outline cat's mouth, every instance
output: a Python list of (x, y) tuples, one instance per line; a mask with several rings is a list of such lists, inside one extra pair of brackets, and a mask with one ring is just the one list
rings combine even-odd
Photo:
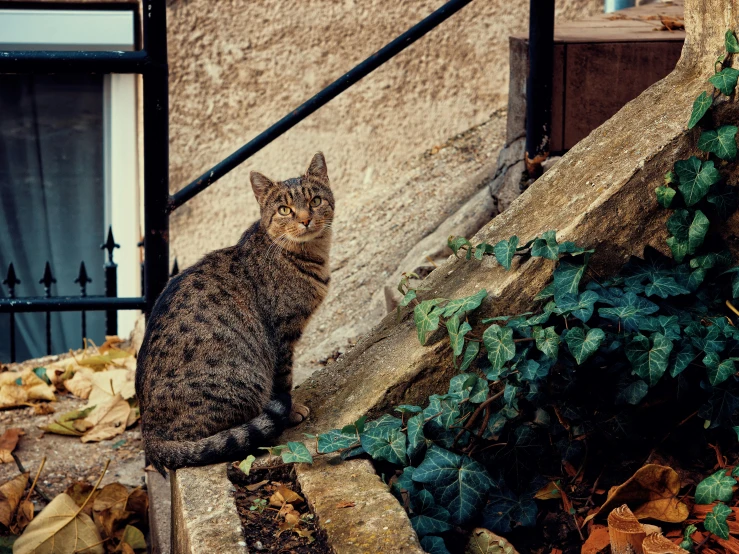
[(308, 242), (314, 239), (319, 237), (323, 232), (324, 228), (308, 228), (291, 234), (289, 237), (292, 241), (301, 243)]

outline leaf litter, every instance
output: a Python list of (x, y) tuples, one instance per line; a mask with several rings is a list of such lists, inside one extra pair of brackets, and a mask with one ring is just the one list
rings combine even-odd
[(236, 487), (235, 498), (238, 512), (241, 518), (248, 551), (287, 552), (298, 554), (327, 554), (332, 552), (322, 531), (317, 527), (314, 516), (302, 495), (294, 474), (290, 466), (282, 466), (271, 469), (251, 467), (248, 475), (239, 468), (238, 463), (228, 467), (228, 476)]

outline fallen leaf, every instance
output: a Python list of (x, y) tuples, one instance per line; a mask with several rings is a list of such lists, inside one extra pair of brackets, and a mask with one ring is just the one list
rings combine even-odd
[(337, 503), (336, 508), (338, 509), (355, 507), (355, 502), (347, 501), (348, 502), (343, 502)]
[(41, 400), (52, 401), (56, 400), (53, 388), (31, 370), (21, 372), (8, 372), (0, 373), (0, 408), (8, 408), (27, 405), (32, 400)]
[(558, 483), (550, 482), (543, 487), (535, 494), (534, 498), (541, 500), (558, 499), (562, 497), (561, 492)]
[(75, 426), (76, 421), (85, 418), (93, 409), (93, 407), (84, 409), (71, 411), (60, 415), (55, 422), (53, 422), (47, 426), (42, 428), (44, 431), (57, 434), (72, 436), (82, 436), (82, 432), (78, 430)]
[(14, 554), (47, 554), (68, 553), (83, 551), (87, 554), (104, 554), (104, 549), (101, 543), (102, 539), (92, 519), (84, 513), (70, 496), (63, 493), (55, 497), (52, 501), (28, 526), (23, 534), (14, 544)]
[(133, 398), (135, 394), (134, 372), (127, 369), (116, 369), (99, 372), (90, 376), (92, 383), (92, 389), (88, 398), (88, 402), (87, 406), (95, 406), (104, 403), (119, 394), (124, 399)]
[(77, 363), (82, 366), (92, 368), (96, 370), (102, 370), (113, 363), (116, 360), (128, 357), (132, 357), (131, 353), (117, 348), (111, 347), (105, 354), (95, 355), (85, 357), (77, 359)]
[(264, 480), (254, 484), (248, 485), (246, 487), (248, 491), (253, 492), (257, 490), (263, 486), (269, 483), (269, 480)]
[(25, 490), (30, 474), (26, 472), (0, 485), (0, 524), (9, 527), (12, 519)]
[(105, 341), (98, 349), (101, 354), (106, 354), (110, 349), (117, 348), (114, 346), (125, 342), (121, 338), (116, 335), (105, 335)]
[(620, 486), (611, 488), (606, 501), (595, 515), (607, 514), (615, 508), (623, 504), (627, 504), (638, 519), (644, 519), (648, 518), (671, 523), (679, 523), (688, 518), (688, 506), (678, 499), (680, 488), (680, 482), (678, 474), (671, 467), (649, 464), (641, 468), (629, 479)]
[(119, 393), (107, 400), (96, 406), (81, 423), (89, 428), (81, 438), (81, 442), (96, 442), (112, 438), (121, 434), (125, 431), (127, 422), (131, 409), (127, 401), (122, 398)]
[(140, 418), (140, 409), (137, 404), (131, 407), (128, 418), (126, 422), (126, 428), (128, 428), (135, 424)]
[(37, 415), (47, 415), (55, 413), (55, 409), (51, 404), (47, 403), (39, 403), (33, 404), (34, 414)]
[(287, 503), (294, 504), (299, 504), (305, 501), (303, 498), (289, 488), (283, 485), (279, 485), (277, 490), (282, 496)]
[(23, 430), (19, 428), (11, 428), (6, 430), (4, 434), (0, 438), (0, 463), (8, 463), (14, 461), (11, 454), (17, 445), (20, 436), (25, 434)]
[(518, 554), (517, 550), (504, 538), (484, 528), (475, 528), (472, 533), (465, 549), (465, 554)]
[(88, 399), (91, 393), (93, 386), (91, 376), (89, 373), (82, 371), (78, 371), (74, 373), (73, 378), (63, 381), (64, 387), (72, 394), (82, 399)]
[(123, 533), (121, 540), (121, 544), (125, 544), (131, 547), (132, 550), (147, 550), (147, 545), (143, 533), (135, 527), (130, 525), (127, 525)]
[(93, 490), (93, 485), (89, 483), (81, 481), (78, 481), (67, 487), (65, 494), (69, 495), (79, 507), (84, 505), (83, 512), (92, 517), (92, 511), (95, 499), (100, 492), (100, 489), (96, 489), (86, 506), (85, 503)]
[(125, 510), (129, 495), (127, 488), (123, 485), (119, 483), (111, 483), (102, 488), (96, 498), (93, 504), (93, 511), (102, 511), (113, 508)]
[(126, 511), (136, 514), (143, 521), (148, 521), (148, 516), (149, 502), (148, 495), (144, 490), (137, 488), (130, 492), (125, 507)]
[(592, 529), (588, 538), (583, 545), (581, 550), (581, 554), (598, 554), (610, 545), (610, 538), (607, 526), (597, 525)]
[(304, 529), (298, 526), (292, 530), (299, 536), (303, 538), (308, 538), (308, 544), (314, 543), (315, 539), (313, 535), (315, 531)]
[(23, 499), (17, 509), (15, 520), (10, 529), (13, 534), (20, 535), (28, 525), (34, 518), (34, 504), (29, 500)]

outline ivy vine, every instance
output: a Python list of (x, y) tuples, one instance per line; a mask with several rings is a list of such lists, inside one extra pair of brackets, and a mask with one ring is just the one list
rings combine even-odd
[[(421, 345), (445, 328), (457, 374), (450, 381), (447, 393), (429, 396), (426, 406), (404, 405), (372, 422), (363, 417), (352, 424), (314, 437), (318, 454), (340, 452), (343, 459), (367, 454), (386, 469), (392, 491), (406, 508), (423, 547), (434, 553), (448, 553), (442, 535), (454, 526), (481, 525), (500, 534), (537, 523), (536, 493), (561, 466), (576, 468), (584, 461), (588, 438), (597, 428), (617, 437), (628, 416), (628, 407), (638, 405), (669, 380), (679, 395), (688, 390), (700, 403), (698, 414), (707, 430), (733, 427), (739, 402), (739, 331), (730, 316), (739, 315), (731, 301), (739, 296), (739, 272), (716, 230), (738, 207), (736, 188), (724, 176), (737, 159), (736, 126), (708, 127), (711, 108), (735, 93), (739, 72), (727, 66), (732, 54), (739, 53), (737, 38), (731, 30), (725, 36), (727, 55), (718, 60), (711, 93), (703, 92), (695, 101), (687, 128), (699, 127), (696, 155), (677, 161), (654, 192), (659, 206), (672, 212), (667, 221), (669, 257), (647, 248), (643, 259), (632, 258), (615, 278), (602, 279), (588, 266), (593, 252), (570, 242), (558, 242), (554, 229), (524, 242), (517, 235), (493, 244), (474, 244), (462, 237), (449, 237), (448, 245), (456, 256), (472, 261), (491, 255), (506, 270), (535, 256), (556, 262), (551, 281), (536, 297), (538, 308), (530, 313), (488, 317), (480, 313), (488, 294), (484, 289), (462, 299), (422, 298), (423, 290), (410, 288), (410, 274), (400, 282), (402, 311), (410, 306)], [(705, 521), (706, 530), (728, 537), (726, 501), (731, 500), (739, 473), (716, 472), (698, 486), (696, 503), (720, 502)], [(312, 462), (312, 456), (301, 442), (270, 448), (287, 462)], [(693, 527), (686, 529), (684, 545), (689, 548)]]

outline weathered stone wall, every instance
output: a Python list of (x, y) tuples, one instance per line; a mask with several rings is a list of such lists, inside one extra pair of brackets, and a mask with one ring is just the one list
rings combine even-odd
[[(355, 192), (376, 188), (391, 180), (390, 175), (409, 159), (486, 120), (495, 109), (505, 106), (508, 88), (508, 35), (525, 31), (528, 24), (528, 1), (485, 0), (474, 2), (382, 68), (318, 112), (206, 192), (176, 212), (172, 220), (172, 255), (178, 257), (181, 268), (194, 262), (206, 251), (235, 242), (245, 227), (256, 218), (257, 209), (248, 184), (248, 172), (256, 168), (278, 179), (301, 173), (313, 153), (319, 149), (325, 151), (341, 214), (341, 205), (352, 192), (352, 201), (365, 202), (370, 197)], [(180, 188), (411, 25), (443, 4), (443, 0), (397, 2), (390, 0), (218, 0), (169, 0), (168, 20), (171, 79), (171, 188)], [(556, 2), (560, 19), (582, 17), (602, 10), (602, 0), (564, 0)], [(369, 218), (393, 211), (392, 197), (383, 205), (364, 203)], [(337, 235), (351, 222), (338, 221)]]

